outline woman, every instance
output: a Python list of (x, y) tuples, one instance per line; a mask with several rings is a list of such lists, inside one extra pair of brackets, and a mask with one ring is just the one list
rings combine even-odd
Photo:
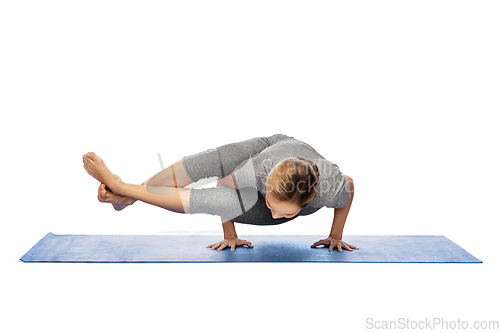
[[(328, 161), (309, 145), (294, 138), (281, 134), (277, 134), (269, 137), (260, 137), (229, 144), (185, 157), (152, 177), (140, 185), (125, 184), (118, 176), (111, 173), (100, 157), (91, 152), (82, 156), (83, 164), (87, 172), (101, 183), (98, 194), (98, 201), (112, 203), (116, 210), (121, 210), (139, 200), (174, 212), (191, 214), (202, 213), (220, 216), (223, 222), (224, 240), (207, 246), (213, 250), (222, 250), (229, 246), (233, 252), (236, 246), (246, 245), (253, 248), (251, 243), (245, 240), (239, 239), (235, 230), (234, 222), (258, 225), (280, 224), (291, 220), (301, 215), (309, 215), (324, 207), (335, 208), (333, 223), (329, 236), (316, 242), (311, 246), (326, 245), (331, 252), (335, 247), (339, 252), (344, 248), (350, 251), (358, 248), (342, 241), (343, 228), (353, 199), (354, 189), (352, 178), (340, 172), (338, 166)], [(191, 189), (185, 187), (201, 179), (218, 176), (217, 188)]]

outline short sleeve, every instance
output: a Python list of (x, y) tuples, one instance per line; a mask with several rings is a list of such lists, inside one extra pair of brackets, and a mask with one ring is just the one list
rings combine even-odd
[(317, 208), (325, 207), (330, 208), (339, 208), (343, 207), (348, 203), (351, 198), (350, 185), (342, 174), (339, 174), (333, 177), (328, 177), (324, 178), (320, 176), (320, 181), (318, 185), (316, 197), (311, 201), (310, 206)]

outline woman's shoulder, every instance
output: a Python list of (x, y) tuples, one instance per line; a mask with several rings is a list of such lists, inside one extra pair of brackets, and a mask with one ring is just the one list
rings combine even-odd
[(337, 207), (345, 201), (346, 194), (348, 193), (348, 186), (346, 178), (339, 171), (337, 174), (333, 175), (320, 176), (320, 180), (318, 184), (316, 197), (311, 202), (312, 207), (328, 207), (333, 208)]
[(265, 137), (265, 139), (268, 143), (270, 146), (275, 144), (280, 141), (288, 139), (294, 139), (293, 137), (283, 134), (274, 134), (274, 135), (267, 137)]

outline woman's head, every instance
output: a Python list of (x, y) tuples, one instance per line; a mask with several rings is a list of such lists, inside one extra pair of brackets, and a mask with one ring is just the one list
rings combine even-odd
[(317, 192), (317, 188), (319, 180), (319, 171), (317, 166), (312, 162), (303, 158), (290, 158), (280, 162), (272, 169), (267, 178), (266, 183), (266, 203), (273, 213), (273, 217), (278, 218), (274, 215), (283, 215), (281, 217), (291, 217), (293, 211), (296, 211), (294, 215), (307, 206), (307, 204), (313, 200)]

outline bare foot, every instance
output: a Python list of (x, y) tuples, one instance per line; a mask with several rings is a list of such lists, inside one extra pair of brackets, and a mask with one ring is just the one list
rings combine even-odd
[(102, 159), (93, 152), (90, 152), (82, 156), (85, 170), (87, 171), (87, 173), (102, 183), (106, 184), (109, 188), (114, 189), (113, 185), (117, 184), (117, 180), (113, 177), (113, 174), (109, 170)]
[[(119, 211), (124, 209), (127, 206), (133, 204), (136, 200), (132, 198), (127, 197), (115, 194), (108, 188), (107, 188), (105, 184), (101, 183), (98, 190), (98, 200), (101, 202), (111, 203), (115, 210)], [(121, 177), (115, 174), (112, 174), (114, 178), (119, 181), (122, 181)]]
[(136, 201), (132, 198), (114, 194), (112, 191), (107, 188), (105, 184), (100, 184), (98, 191), (98, 199), (100, 202), (111, 203), (116, 211), (120, 211), (132, 204)]

